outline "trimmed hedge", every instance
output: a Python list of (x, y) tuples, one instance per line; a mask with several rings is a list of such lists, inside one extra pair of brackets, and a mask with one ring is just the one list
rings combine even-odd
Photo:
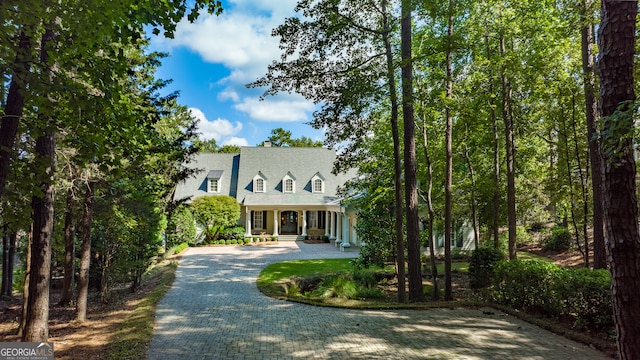
[(174, 254), (178, 254), (190, 246), (185, 242), (183, 243), (182, 243), (176, 247), (175, 248), (173, 251)]
[(565, 268), (554, 264), (535, 261), (510, 260), (498, 262), (494, 268), (493, 287), (491, 291), (491, 297), (493, 301), (532, 313), (541, 313), (552, 317), (570, 319), (574, 322), (574, 326), (581, 329), (612, 331), (614, 323), (610, 291), (610, 277), (608, 271), (604, 270), (577, 269)]

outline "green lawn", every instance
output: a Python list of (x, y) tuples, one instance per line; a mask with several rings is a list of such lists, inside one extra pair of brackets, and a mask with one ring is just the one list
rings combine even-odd
[(520, 260), (532, 260), (550, 263), (553, 263), (553, 260), (547, 257), (541, 256), (531, 253), (523, 251), (521, 251), (517, 253), (517, 258)]
[(293, 276), (306, 276), (321, 273), (332, 273), (345, 271), (349, 271), (353, 268), (350, 263), (351, 259), (318, 259), (314, 260), (303, 260), (287, 261), (275, 263), (269, 265), (263, 269), (258, 278), (257, 283), (258, 286), (270, 284), (275, 281)]

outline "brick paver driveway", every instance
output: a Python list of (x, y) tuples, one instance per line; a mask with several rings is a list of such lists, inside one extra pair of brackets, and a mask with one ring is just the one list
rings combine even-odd
[(342, 253), (329, 244), (307, 244), (296, 242), (283, 242), (275, 246), (192, 248), (182, 257), (173, 286), (159, 305), (153, 338), (148, 354), (149, 359), (341, 359), (607, 359), (604, 355), (587, 347), (495, 311), (495, 315), (485, 315), (481, 310), (461, 309), (366, 311), (317, 307), (271, 299), (261, 294), (256, 288), (255, 281), (262, 268), (269, 263), (285, 260), (357, 256), (357, 250)]

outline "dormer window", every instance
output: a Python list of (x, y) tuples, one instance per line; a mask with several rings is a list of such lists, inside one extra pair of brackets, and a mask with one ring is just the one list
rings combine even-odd
[(222, 170), (211, 170), (207, 176), (207, 192), (212, 193), (220, 193), (221, 191), (221, 179), (223, 172)]
[(311, 180), (312, 192), (315, 193), (324, 193), (324, 187), (325, 179), (320, 173), (316, 173)]
[(294, 181), (291, 179), (285, 179), (284, 186), (284, 191), (288, 193), (292, 193), (294, 188), (293, 183), (294, 185)]
[(283, 187), (283, 192), (288, 193), (294, 193), (295, 191), (295, 178), (291, 173), (287, 173), (283, 179), (282, 183)]
[(256, 193), (262, 193), (266, 192), (266, 178), (262, 172), (258, 172), (258, 173), (253, 179), (253, 192)]

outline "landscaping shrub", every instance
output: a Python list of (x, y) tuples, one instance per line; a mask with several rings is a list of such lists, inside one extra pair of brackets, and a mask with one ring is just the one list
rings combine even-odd
[(235, 240), (226, 240), (226, 244), (228, 245), (235, 244)]
[(221, 230), (220, 231), (218, 235), (218, 239), (223, 240), (241, 240), (244, 238), (245, 230), (243, 226), (233, 226), (235, 227), (231, 227), (225, 228)]
[(251, 238), (245, 238), (244, 241), (245, 244), (249, 244), (251, 242)]
[(610, 278), (607, 270), (570, 269), (546, 262), (510, 260), (497, 263), (494, 270), (493, 287), (491, 297), (493, 301), (529, 312), (538, 313), (557, 318), (568, 318), (574, 322), (574, 326), (581, 329), (610, 331), (613, 327), (613, 313), (610, 298)]
[(494, 267), (496, 263), (504, 259), (504, 254), (502, 251), (491, 248), (480, 248), (473, 251), (473, 252), (469, 261), (469, 273), (470, 287), (473, 289), (479, 289), (490, 286), (494, 271)]
[(551, 236), (545, 239), (542, 244), (543, 250), (550, 251), (563, 251), (568, 250), (571, 245), (572, 238), (571, 234), (568, 229), (569, 228), (557, 226), (553, 228)]
[(183, 243), (182, 243), (173, 249), (173, 254), (178, 254), (190, 246), (185, 242)]

